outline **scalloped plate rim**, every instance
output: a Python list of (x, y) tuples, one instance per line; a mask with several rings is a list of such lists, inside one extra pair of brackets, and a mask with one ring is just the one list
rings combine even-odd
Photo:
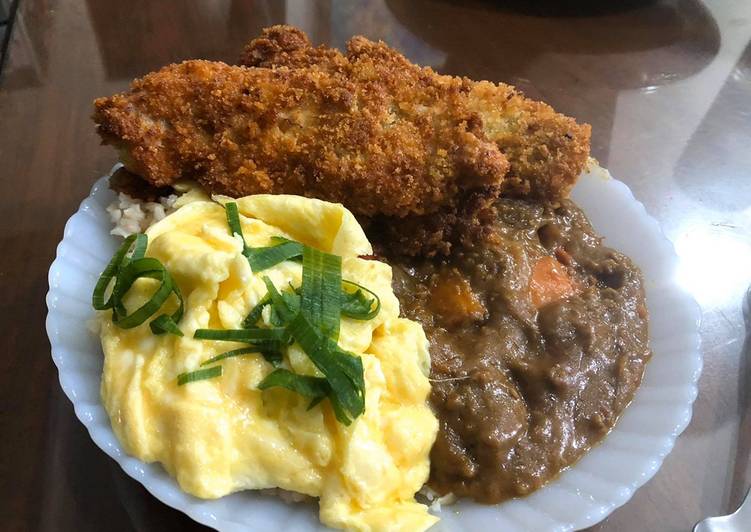
[[(103, 189), (110, 174), (121, 165), (116, 164), (108, 175), (96, 181), (88, 197), (82, 201), (77, 212), (66, 222), (63, 238), (57, 247), (56, 255), (48, 274), (49, 290), (46, 296), (48, 311), (45, 324), (51, 347), (51, 354), (58, 371), (61, 388), (74, 406), (75, 414), (87, 429), (94, 443), (119, 464), (125, 473), (142, 484), (151, 494), (165, 504), (181, 511), (199, 523), (222, 530), (249, 530), (250, 524), (210, 510), (214, 502), (222, 502), (230, 496), (213, 501), (203, 501), (183, 493), (173, 479), (164, 477), (166, 473), (154, 476), (147, 470), (159, 464), (146, 464), (124, 453), (115, 437), (98, 395), (95, 402), (78, 399), (76, 388), (68, 382), (68, 374), (74, 370), (66, 366), (70, 354), (59, 338), (55, 325), (61, 313), (56, 292), (61, 290), (64, 282), (54, 277), (69, 259), (60, 254), (65, 241), (71, 242), (72, 225), (85, 216), (89, 223), (97, 224), (97, 220), (87, 211), (93, 202), (100, 206), (95, 197)], [(636, 491), (653, 477), (674, 446), (676, 438), (683, 432), (690, 421), (703, 361), (700, 349), (699, 327), (701, 318), (700, 308), (692, 296), (676, 284), (673, 274), (666, 284), (669, 293), (677, 297), (687, 308), (684, 338), (690, 338), (690, 348), (685, 358), (692, 370), (680, 389), (687, 392), (688, 400), (678, 404), (679, 411), (674, 420), (672, 429), (659, 435), (663, 445), (651, 449), (649, 465), (628, 482), (606, 481), (614, 486), (607, 500), (601, 503), (595, 501), (590, 512), (578, 518), (565, 520), (543, 512), (543, 517), (552, 521), (552, 528), (545, 529), (559, 532), (582, 529), (600, 522), (630, 499)], [(648, 226), (655, 245), (675, 264), (677, 259), (673, 245), (665, 236), (657, 221), (651, 217), (625, 184), (612, 178), (607, 171), (598, 167), (594, 167), (583, 175), (573, 194), (575, 199), (583, 181), (589, 186), (598, 180), (611, 186), (611, 196), (620, 195), (620, 200), (634, 209), (639, 220)], [(608, 447), (608, 440), (621, 424), (622, 418), (610, 434), (579, 461), (563, 472), (559, 478), (527, 497), (491, 506), (474, 505), (467, 501), (461, 501), (440, 515), (469, 513), (473, 507), (493, 512), (506, 521), (518, 525), (518, 517), (504, 516), (504, 506), (522, 501), (520, 508), (528, 506), (533, 497), (539, 498), (559, 488), (568, 489), (561, 481), (571, 472), (582, 474), (578, 467), (590, 454)], [(430, 530), (446, 530), (445, 524), (454, 519), (446, 519)], [(312, 529), (324, 529), (320, 524), (311, 523)], [(91, 409), (100, 411), (96, 417)], [(622, 415), (627, 415), (631, 404)], [(597, 232), (603, 234), (594, 222)], [(462, 523), (454, 523), (463, 528)], [(639, 397), (638, 391), (634, 403)]]

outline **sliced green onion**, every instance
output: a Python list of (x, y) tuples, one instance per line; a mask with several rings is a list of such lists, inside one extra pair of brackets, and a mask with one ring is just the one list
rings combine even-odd
[(337, 420), (347, 426), (351, 424), (353, 419), (360, 415), (364, 409), (364, 405), (362, 410), (357, 413), (348, 414), (346, 407), (342, 402), (340, 397), (333, 393), (329, 395), (329, 399)]
[(324, 375), (328, 381), (332, 391), (330, 397), (337, 419), (347, 425), (364, 411), (365, 405), (364, 401), (365, 395), (363, 369), (361, 358), (341, 350), (336, 343), (312, 325), (301, 310), (287, 328), (288, 332), (301, 347), (316, 366)]
[(279, 314), (276, 307), (272, 306), (270, 311), (269, 318), (270, 325), (274, 327), (282, 327), (286, 324), (284, 320)]
[[(92, 304), (95, 310), (104, 310), (113, 307), (114, 301), (112, 295), (105, 301), (105, 294), (112, 281), (118, 276), (120, 270), (125, 264), (131, 260), (136, 260), (144, 256), (148, 240), (147, 235), (139, 234), (130, 235), (117, 250), (97, 281), (92, 297)], [(130, 257), (126, 256), (133, 247)]]
[(148, 236), (142, 233), (138, 233), (136, 237), (132, 252), (130, 256), (130, 260), (136, 260), (144, 257), (147, 248), (148, 242)]
[[(271, 280), (266, 276), (262, 278), (266, 286), (268, 291), (262, 302), (268, 301), (271, 306), (270, 323), (276, 327), (284, 327), (294, 316), (299, 311), (300, 305), (300, 296), (294, 292), (294, 288), (289, 292), (279, 293)], [(282, 363), (283, 355), (282, 350), (285, 345), (283, 341), (275, 343), (268, 343), (264, 344), (262, 354), (266, 360), (276, 366)], [(287, 333), (286, 338), (288, 343), (291, 339)], [(251, 315), (255, 312), (255, 308)], [(261, 313), (257, 313), (259, 317)]]
[(232, 341), (253, 344), (262, 344), (268, 342), (286, 342), (288, 337), (284, 328), (270, 328), (266, 329), (258, 328), (250, 329), (223, 330), (213, 329), (197, 329), (194, 334), (194, 339), (199, 339), (223, 341)]
[(321, 402), (326, 397), (322, 396), (320, 396), (313, 399), (308, 406), (306, 410), (307, 411), (311, 410)]
[[(289, 322), (294, 316), (298, 308), (290, 308), (289, 304), (295, 306), (291, 298), (285, 299), (283, 295), (279, 293), (271, 280), (266, 275), (262, 278), (267, 288), (269, 297), (271, 301), (273, 312), (274, 310), (281, 322), (276, 325), (283, 325)], [(299, 309), (299, 302), (297, 306)]]
[(262, 390), (274, 387), (282, 387), (295, 392), (305, 397), (315, 400), (320, 400), (326, 397), (330, 389), (325, 378), (315, 377), (296, 374), (288, 370), (280, 368), (275, 370), (269, 374), (259, 383), (258, 388)]
[(256, 273), (274, 266), (286, 260), (294, 259), (302, 255), (304, 246), (298, 242), (290, 241), (286, 241), (277, 245), (265, 247), (248, 247), (244, 252), (253, 272)]
[[(141, 258), (129, 262), (122, 268), (117, 279), (113, 293), (114, 309), (113, 322), (120, 327), (126, 329), (135, 327), (140, 325), (159, 310), (173, 291), (173, 284), (171, 278), (159, 260), (152, 258)], [(149, 300), (129, 315), (122, 304), (123, 298), (138, 278), (153, 278), (161, 283)]]
[(303, 245), (283, 237), (272, 237), (271, 240), (276, 245), (270, 246), (253, 248), (248, 246), (245, 241), (240, 221), (238, 208), (236, 202), (229, 202), (224, 205), (231, 234), (236, 234), (240, 236), (243, 241), (243, 253), (246, 257), (254, 273), (260, 272), (284, 261), (300, 257), (303, 252)]
[(270, 239), (273, 244), (292, 243), (297, 243), (296, 241), (289, 239), (288, 238), (276, 235), (277, 236), (271, 236)]
[(203, 362), (201, 366), (212, 364), (226, 359), (251, 354), (261, 354), (267, 361), (277, 367), (282, 362), (283, 356), (281, 350), (275, 351), (260, 351), (257, 346), (251, 346), (253, 347), (241, 348), (226, 352), (211, 358)]
[(229, 351), (215, 356), (201, 363), (201, 366), (206, 366), (225, 359), (250, 354), (256, 354), (259, 352), (257, 348), (250, 347), (248, 348), (242, 348)]
[(256, 351), (260, 351), (266, 360), (275, 365), (281, 362), (283, 355), (282, 351), (290, 343), (290, 337), (284, 328), (273, 328), (267, 329), (254, 328), (250, 329), (228, 330), (198, 329), (194, 334), (194, 338), (221, 341), (231, 341), (245, 343), (249, 344), (254, 347)]
[(222, 375), (222, 365), (211, 367), (190, 372), (182, 373), (178, 376), (177, 385), (181, 386), (186, 384), (192, 382), (214, 378)]
[[(341, 314), (350, 318), (358, 320), (370, 320), (377, 316), (381, 307), (381, 303), (380, 299), (375, 293), (361, 285), (352, 281), (343, 280), (342, 284), (348, 286), (352, 286), (356, 288), (355, 292), (342, 291)], [(373, 297), (368, 298), (366, 293)]]
[(253, 328), (257, 323), (260, 320), (264, 307), (268, 305), (271, 301), (271, 297), (267, 294), (262, 298), (250, 312), (243, 322), (242, 324), (244, 328)]
[[(341, 371), (352, 381), (356, 389), (362, 390), (362, 398), (364, 401), (364, 387), (365, 387), (363, 366), (362, 365), (362, 359), (350, 352), (344, 350), (331, 340), (327, 338), (326, 348), (331, 356), (338, 366)], [(364, 402), (362, 406), (364, 410)]]
[[(365, 410), (365, 387), (362, 359), (341, 349), (336, 343), (342, 315), (363, 320), (376, 316), (381, 306), (380, 300), (375, 293), (351, 281), (343, 281), (341, 277), (341, 257), (320, 251), (282, 237), (272, 237), (272, 246), (256, 248), (245, 246), (243, 252), (255, 274), (286, 260), (303, 259), (302, 286), (281, 293), (267, 276), (262, 277), (268, 292), (251, 311), (243, 322), (244, 329), (236, 330), (198, 329), (193, 336), (198, 339), (243, 342), (251, 346), (218, 355), (206, 361), (202, 365), (215, 363), (224, 359), (260, 351), (269, 362), (278, 365), (282, 360), (282, 349), (292, 341), (296, 341), (318, 369), (324, 374), (323, 378), (299, 375), (282, 368), (273, 371), (259, 384), (259, 388), (283, 387), (310, 398), (309, 410), (328, 396), (337, 420), (348, 425)], [(231, 233), (243, 236), (236, 204), (228, 203), (225, 207)], [(276, 327), (268, 329), (255, 327), (266, 304), (271, 306), (270, 322)]]
[(300, 309), (301, 303), (301, 296), (293, 291), (290, 292), (286, 291), (281, 293), (281, 297), (286, 306), (289, 310), (292, 317), (298, 313)]
[(230, 235), (239, 235), (243, 242), (244, 249), (247, 249), (242, 228), (239, 217), (238, 205), (234, 202), (229, 202), (224, 205), (226, 213), (227, 220), (230, 230)]
[(169, 277), (172, 284), (172, 291), (177, 298), (179, 303), (178, 308), (172, 315), (162, 314), (150, 322), (150, 327), (154, 335), (158, 335), (168, 333), (174, 334), (178, 336), (183, 336), (182, 332), (179, 328), (177, 324), (182, 318), (184, 311), (184, 300), (178, 286), (171, 277), (168, 272), (166, 272)]
[[(179, 303), (178, 309), (171, 315), (161, 314), (149, 324), (153, 334), (170, 333), (183, 336), (177, 324), (182, 317), (184, 310), (184, 302), (178, 287), (162, 264), (157, 259), (144, 257), (148, 242), (147, 234), (136, 234), (128, 237), (116, 252), (97, 282), (92, 297), (92, 304), (96, 310), (113, 309), (113, 322), (121, 328), (131, 328), (140, 325), (159, 310), (171, 293), (175, 294)], [(160, 282), (159, 288), (144, 305), (129, 315), (123, 304), (123, 298), (135, 281), (140, 278), (151, 278)], [(105, 302), (105, 293), (114, 279), (114, 286), (110, 296)]]
[(150, 322), (150, 328), (153, 334), (158, 335), (169, 333), (178, 336), (183, 336), (183, 333), (177, 324), (177, 320), (172, 316), (166, 314), (162, 314)]
[(327, 253), (305, 246), (303, 253), (303, 264), (300, 311), (305, 314), (313, 327), (322, 330), (327, 336), (337, 339), (339, 330), (341, 301), (341, 257)]

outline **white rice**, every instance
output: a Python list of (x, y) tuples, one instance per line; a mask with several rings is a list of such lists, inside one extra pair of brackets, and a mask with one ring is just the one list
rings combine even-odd
[(118, 199), (112, 202), (106, 209), (114, 226), (110, 233), (114, 235), (125, 237), (135, 233), (144, 232), (148, 227), (164, 218), (175, 209), (175, 203), (178, 198), (175, 194), (160, 198), (158, 202), (146, 202), (132, 197), (124, 193), (119, 193)]

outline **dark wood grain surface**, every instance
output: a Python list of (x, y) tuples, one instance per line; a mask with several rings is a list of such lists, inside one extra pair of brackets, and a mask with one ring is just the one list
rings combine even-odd
[(695, 0), (596, 2), (472, 2), (385, 0), (304, 2), (217, 0), (208, 1), (22, 0), (0, 83), (0, 479), (0, 527), (4, 530), (148, 531), (201, 529), (188, 518), (158, 502), (93, 445), (59, 387), (44, 330), (47, 272), (66, 221), (96, 179), (112, 166), (116, 154), (100, 145), (89, 117), (93, 98), (124, 89), (131, 79), (170, 62), (199, 57), (233, 62), (244, 43), (266, 25), (288, 21), (304, 28), (316, 42), (341, 46), (353, 33), (386, 40), (413, 60), (447, 73), (512, 83), (593, 127), (593, 155), (629, 186), (662, 225), (681, 258), (679, 280), (696, 296), (704, 312), (702, 331), (705, 366), (692, 422), (656, 476), (622, 507), (594, 529), (605, 531), (686, 531), (701, 517), (732, 512), (751, 481), (751, 435), (749, 346), (741, 306), (751, 273), (751, 3)]

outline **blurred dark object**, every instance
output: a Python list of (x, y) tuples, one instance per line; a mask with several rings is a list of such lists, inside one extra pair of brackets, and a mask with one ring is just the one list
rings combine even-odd
[(0, 25), (5, 24), (9, 21), (11, 9), (11, 0), (0, 0)]
[(10, 39), (12, 23), (17, 7), (19, 0), (0, 0), (0, 75), (2, 75), (3, 66), (4, 66)]
[[(38, 0), (34, 2), (20, 2), (20, 0), (0, 0), (0, 2), (10, 2), (10, 16), (8, 24), (4, 49), (4, 65), (0, 63), (0, 83), (5, 90), (13, 90), (41, 86), (47, 76), (48, 64), (48, 51), (47, 44), (38, 30), (48, 30), (52, 14), (52, 0)], [(30, 27), (28, 20), (34, 20), (34, 24), (39, 27)]]
[(5, 22), (1, 22), (3, 23), (0, 23), (0, 40), (3, 44), (1, 48), (2, 52), (1, 52), (4, 57), (6, 47), (5, 43), (6, 43), (7, 28), (7, 24)]
[[(476, 0), (477, 4), (488, 4), (497, 9), (516, 12), (521, 14), (554, 17), (559, 16), (569, 17), (584, 16), (593, 16), (618, 13), (633, 9), (657, 4), (659, 0), (619, 0), (613, 1), (591, 0), (504, 0), (500, 1), (482, 0)], [(448, 2), (451, 0), (443, 0)]]
[[(706, 7), (696, 0), (590, 2), (516, 1), (471, 1), (459, 3), (429, 0), (386, 0), (387, 5), (396, 18), (421, 39), (448, 54), (442, 73), (465, 75), (471, 78), (517, 83), (519, 76), (527, 77), (530, 65), (534, 64), (551, 77), (561, 70), (562, 65), (575, 59), (581, 69), (582, 81), (619, 90), (655, 86), (687, 78), (701, 70), (717, 55), (720, 45), (720, 33), (716, 22)], [(462, 51), (469, 47), (480, 54), (471, 70)], [(618, 75), (603, 75), (616, 59), (619, 63)], [(420, 14), (430, 10), (431, 24), (426, 24)]]

